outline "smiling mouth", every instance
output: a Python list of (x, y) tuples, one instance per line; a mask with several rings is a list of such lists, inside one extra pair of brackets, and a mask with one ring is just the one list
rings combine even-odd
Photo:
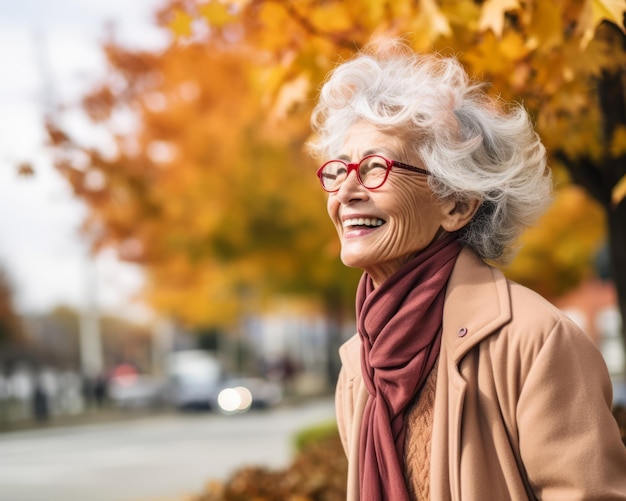
[(384, 220), (377, 218), (351, 218), (343, 221), (343, 226), (345, 229), (364, 228), (375, 228), (385, 224)]

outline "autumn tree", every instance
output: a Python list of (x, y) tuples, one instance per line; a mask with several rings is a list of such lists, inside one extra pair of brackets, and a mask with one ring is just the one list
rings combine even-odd
[[(519, 0), (419, 0), (386, 1), (382, 0), (313, 0), (298, 2), (279, 0), (209, 1), (171, 1), (159, 18), (182, 40), (234, 40), (253, 48), (274, 62), (272, 85), (268, 90), (268, 95), (279, 95), (282, 89), (302, 80), (310, 82), (309, 91), (301, 96), (300, 103), (305, 104), (313, 99), (320, 77), (336, 62), (350, 55), (373, 37), (384, 35), (402, 36), (418, 50), (456, 54), (470, 74), (493, 84), (492, 90), (508, 100), (522, 101), (534, 116), (538, 130), (550, 152), (551, 164), (560, 180), (573, 181), (585, 189), (587, 196), (577, 195), (567, 183), (560, 184), (558, 196), (576, 200), (593, 214), (592, 220), (598, 222), (596, 206), (602, 209), (622, 318), (626, 318), (626, 116), (625, 108), (626, 54), (624, 27), (625, 3), (611, 0), (563, 0), (551, 2), (523, 2)], [(579, 255), (580, 259), (552, 258), (553, 268), (537, 267), (553, 278), (571, 286), (583, 276), (585, 266), (580, 266), (598, 246), (599, 234), (593, 230), (591, 238), (581, 234), (587, 253), (562, 251), (552, 237), (546, 244), (553, 246), (555, 253)], [(538, 282), (539, 273), (517, 261), (509, 271), (514, 277), (526, 282)], [(521, 262), (540, 264), (521, 252)], [(564, 224), (570, 219), (566, 213), (558, 213)], [(562, 293), (563, 286), (543, 288)], [(549, 252), (546, 245), (541, 252), (545, 257)]]
[[(56, 156), (56, 165), (91, 210), (85, 229), (95, 237), (94, 248), (113, 246), (122, 259), (143, 264), (148, 274), (147, 299), (153, 307), (192, 325), (229, 325), (250, 307), (250, 297), (262, 299), (273, 293), (298, 293), (327, 298), (327, 306), (342, 309), (341, 302), (357, 277), (338, 265), (336, 245), (324, 217), (324, 198), (302, 149), (309, 127), (300, 119), (293, 121), (286, 115), (292, 101), (286, 88), (269, 115), (266, 111), (264, 90), (271, 76), (261, 67), (251, 66), (252, 55), (244, 48), (207, 41), (200, 44), (172, 45), (160, 53), (127, 51), (110, 40), (105, 46), (110, 68), (109, 78), (83, 99), (82, 107), (92, 121), (108, 132), (111, 146), (89, 145), (67, 134), (58, 115), (48, 128)], [(137, 120), (137, 129), (131, 133), (115, 128), (121, 119)]]
[(13, 288), (6, 272), (0, 268), (0, 346), (6, 345), (21, 340), (23, 336), (21, 321), (19, 316), (15, 309), (13, 302)]
[[(195, 323), (234, 318), (240, 312), (242, 295), (252, 290), (262, 294), (280, 291), (314, 291), (337, 309), (351, 302), (357, 275), (338, 264), (336, 239), (324, 213), (323, 199), (313, 174), (315, 167), (302, 148), (308, 136), (308, 120), (319, 86), (329, 69), (378, 35), (402, 36), (418, 50), (456, 54), (472, 75), (492, 83), (491, 91), (508, 100), (522, 101), (532, 114), (550, 154), (559, 190), (557, 200), (540, 231), (524, 237), (528, 243), (509, 272), (520, 280), (555, 293), (580, 279), (602, 237), (602, 225), (606, 222), (622, 316), (626, 318), (626, 218), (624, 212), (626, 133), (623, 89), (625, 60), (623, 16), (626, 6), (610, 0), (568, 0), (524, 3), (519, 0), (356, 0), (352, 1), (328, 0), (170, 0), (158, 14), (158, 22), (172, 33), (172, 42), (161, 52), (132, 52), (109, 40), (105, 45), (110, 75), (82, 101), (90, 119), (111, 133), (110, 149), (89, 146), (68, 135), (61, 116), (53, 117), (49, 127), (60, 170), (91, 209), (87, 226), (97, 229), (97, 246), (114, 245), (123, 258), (145, 264), (149, 279), (148, 296), (153, 305)], [(126, 116), (136, 125), (130, 132), (115, 127)], [(570, 179), (585, 187), (586, 195), (568, 185)]]

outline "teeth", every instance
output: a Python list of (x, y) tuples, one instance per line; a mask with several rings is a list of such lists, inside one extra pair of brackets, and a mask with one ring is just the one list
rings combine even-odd
[(381, 219), (375, 218), (352, 218), (344, 221), (343, 224), (344, 227), (355, 226), (365, 226), (376, 227), (380, 226), (385, 222)]

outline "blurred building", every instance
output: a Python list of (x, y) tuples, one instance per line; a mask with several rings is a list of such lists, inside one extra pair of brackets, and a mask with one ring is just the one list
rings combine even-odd
[(606, 361), (610, 372), (613, 377), (622, 379), (626, 377), (626, 355), (624, 349), (624, 343), (621, 337), (622, 320), (617, 305), (617, 295), (615, 287), (612, 281), (595, 278), (584, 281), (580, 286), (561, 297), (554, 299), (553, 303), (579, 325), (599, 347)]
[(334, 344), (331, 338), (332, 330), (328, 320), (314, 304), (286, 299), (279, 299), (274, 302), (269, 310), (262, 314), (246, 319), (243, 326), (246, 343), (254, 350), (254, 359), (257, 367), (263, 376), (282, 381), (300, 394), (320, 393), (327, 390), (329, 386), (328, 375), (330, 366), (334, 365), (336, 356), (331, 348)]
[(131, 362), (143, 372), (151, 372), (151, 333), (148, 327), (132, 324), (121, 319), (103, 315), (98, 320), (102, 335), (101, 352), (95, 354), (102, 362), (101, 374), (84, 374), (81, 357), (80, 314), (71, 308), (59, 307), (49, 313), (22, 316), (23, 336), (11, 343), (5, 343), (0, 350), (0, 424), (34, 418), (41, 420), (57, 416), (79, 414), (93, 406), (101, 406), (105, 398), (103, 385), (113, 368), (122, 363)]

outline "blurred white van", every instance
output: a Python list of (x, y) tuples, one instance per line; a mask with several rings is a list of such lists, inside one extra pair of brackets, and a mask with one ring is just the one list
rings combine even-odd
[(166, 366), (168, 381), (168, 400), (170, 404), (180, 409), (208, 409), (213, 406), (222, 376), (222, 368), (218, 358), (209, 352), (202, 350), (186, 350), (169, 353), (167, 357)]

